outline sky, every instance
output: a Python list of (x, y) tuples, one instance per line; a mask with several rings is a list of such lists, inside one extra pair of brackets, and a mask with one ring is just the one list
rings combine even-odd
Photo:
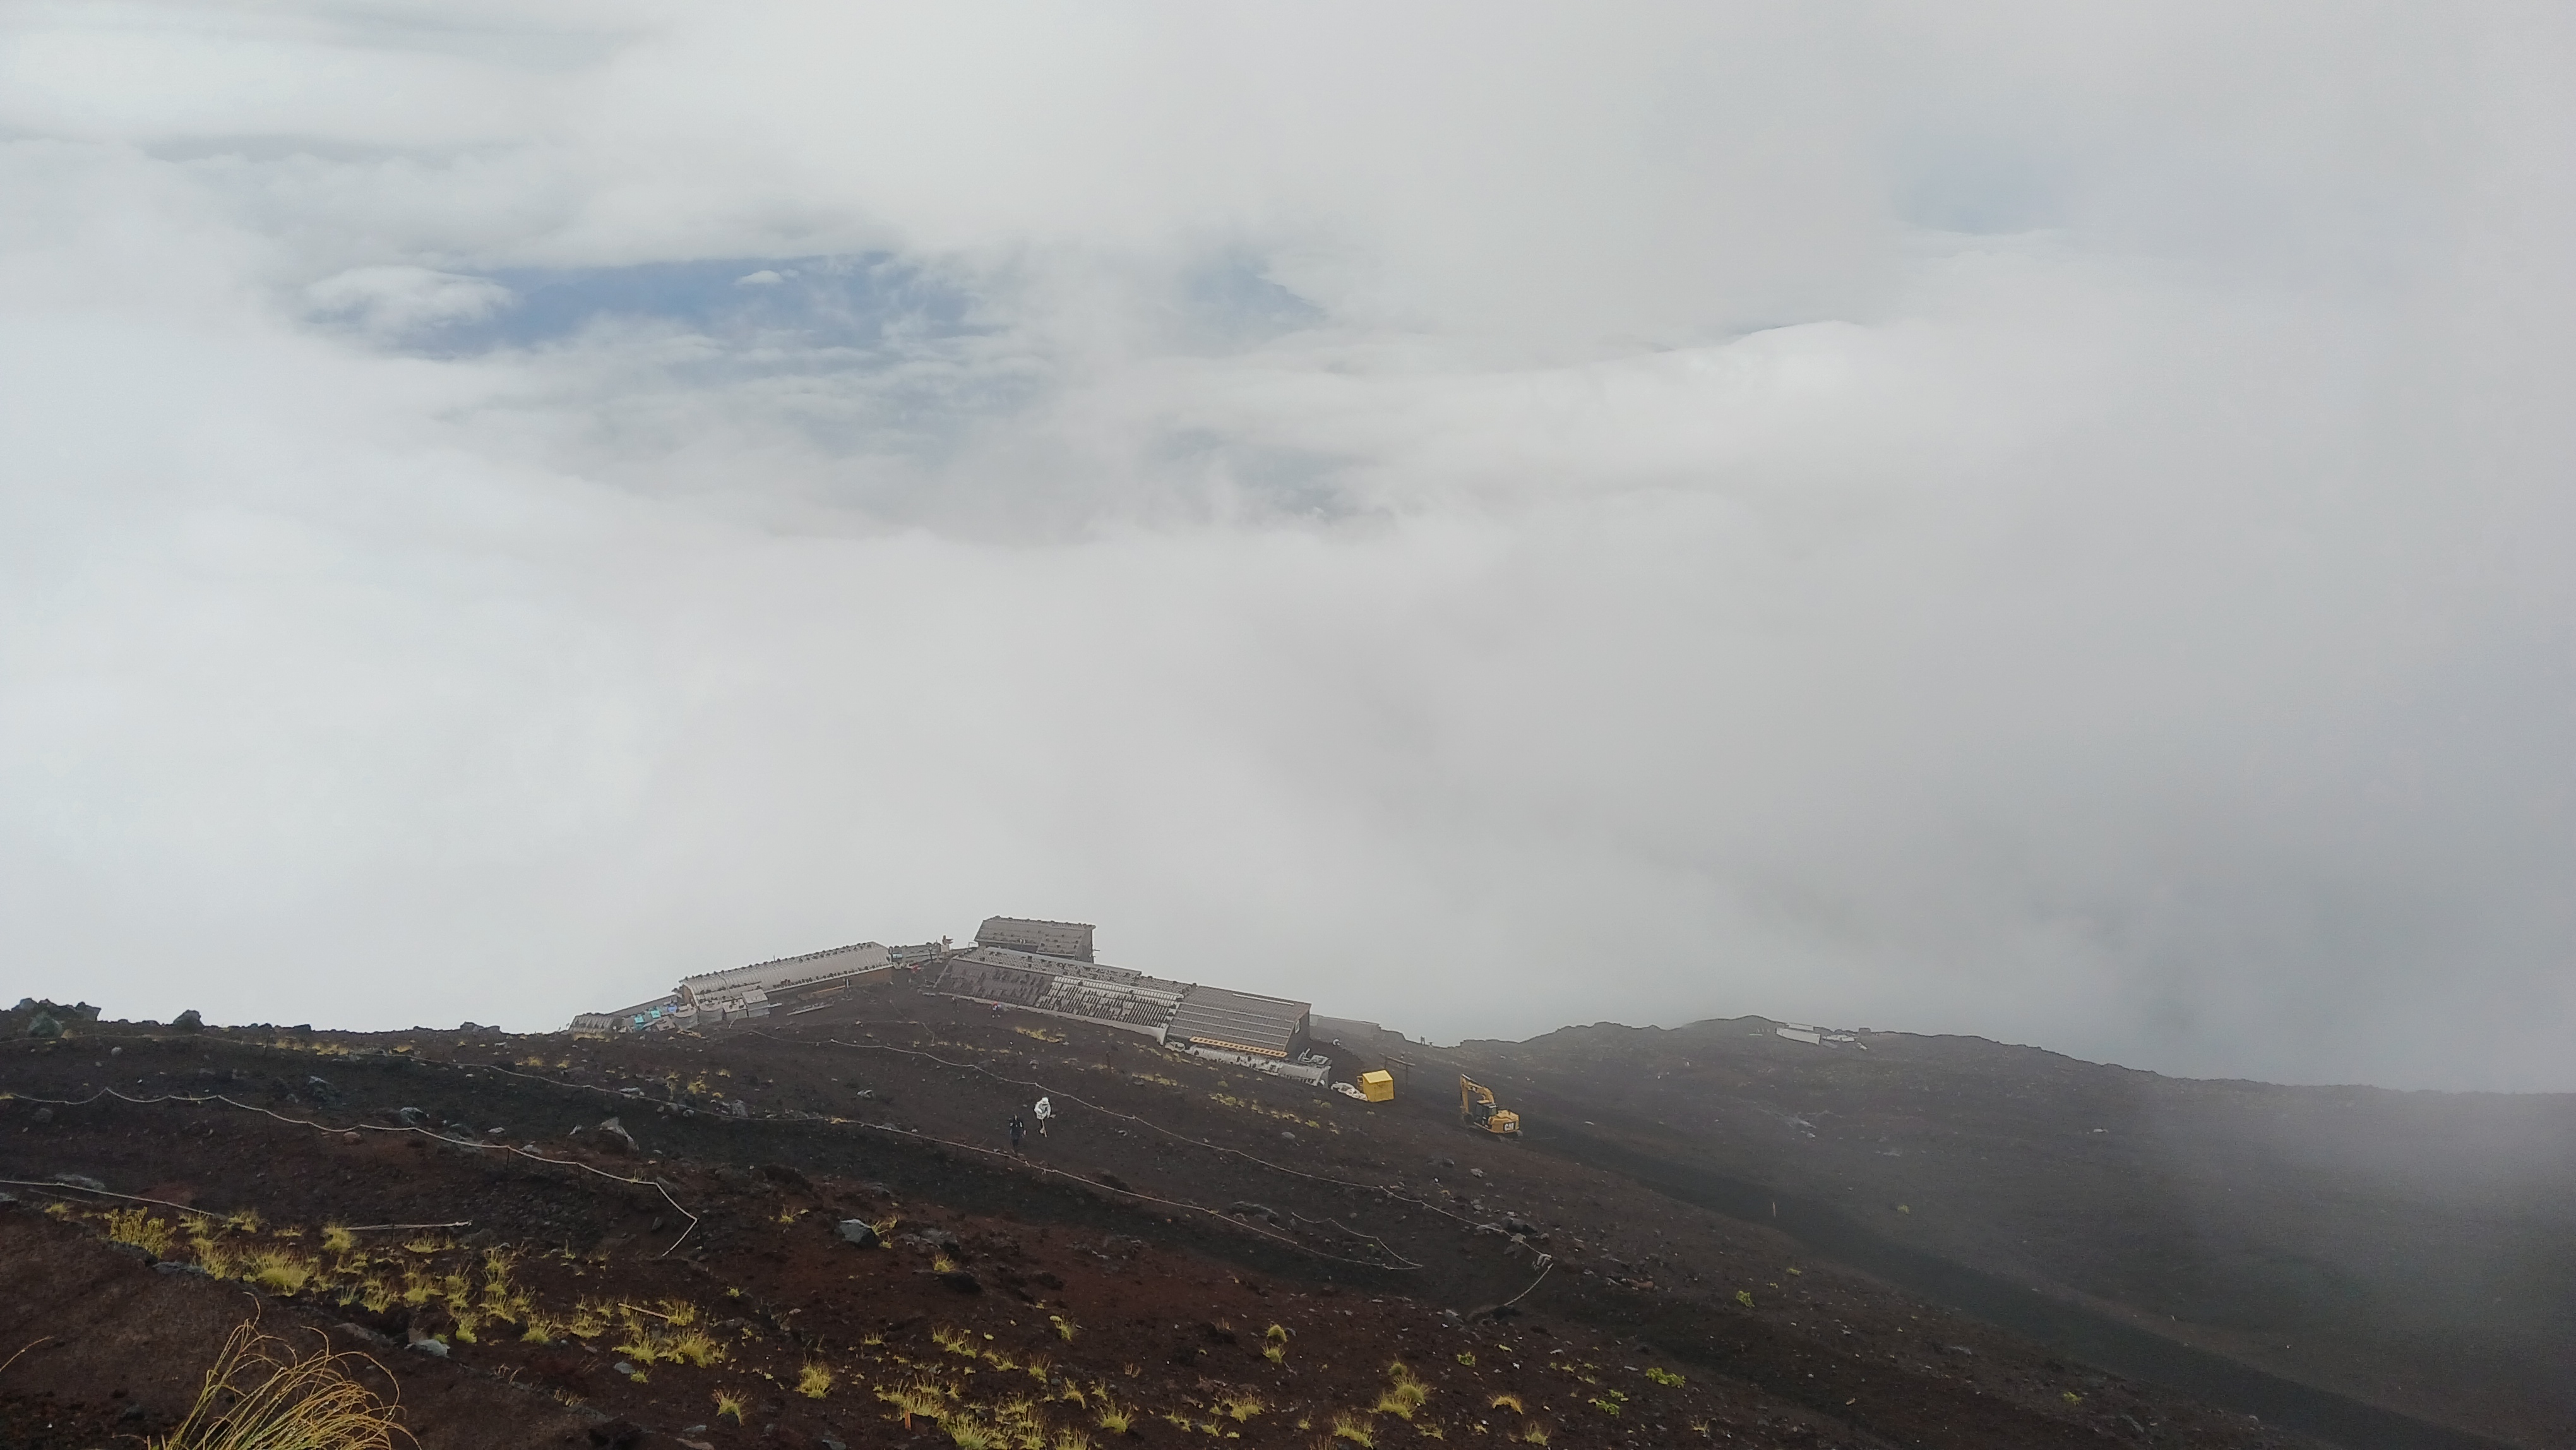
[(114, 1015), (376, 1027), (475, 1020), (540, 1031), (711, 970), (862, 940), (965, 939), (989, 913), (1095, 921), (1104, 961), (1287, 996), (1437, 1040), (1736, 1015), (1989, 1037), (2170, 1073), (2461, 1089), (2576, 1090), (2576, 407), (2575, 18), (2552, 6), (1169, 4), (190, 3), (0, 8), (0, 992), (94, 1001)]

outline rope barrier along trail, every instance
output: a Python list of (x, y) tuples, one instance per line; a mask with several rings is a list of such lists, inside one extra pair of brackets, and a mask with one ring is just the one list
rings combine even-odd
[[(1352, 1237), (1369, 1241), (1395, 1262), (1391, 1265), (1329, 1254), (1290, 1237), (1243, 1222), (1222, 1211), (1198, 1204), (1163, 1198), (1113, 1186), (977, 1144), (963, 1142), (884, 1124), (826, 1118), (776, 1119), (738, 1119), (711, 1113), (708, 1120), (719, 1123), (781, 1121), (811, 1126), (851, 1127), (892, 1134), (900, 1137), (991, 1157), (1003, 1166), (1042, 1176), (1060, 1177), (1142, 1201), (1211, 1216), (1230, 1227), (1272, 1239), (1304, 1253), (1329, 1261), (1367, 1268), (1417, 1270), (1422, 1268), (1373, 1236), (1342, 1229)], [(493, 1064), (449, 1064), (458, 1070), (488, 1070), (542, 1084), (609, 1094), (617, 1101), (636, 1102), (619, 1092), (592, 1084), (570, 1083)], [(786, 1041), (770, 1034), (756, 1033), (771, 1041)], [(1070, 1101), (1084, 1102), (1070, 1094), (1060, 1094)]]
[[(217, 1104), (261, 1115), (279, 1122), (333, 1135), (357, 1132), (416, 1134), (437, 1142), (478, 1151), (503, 1153), (550, 1166), (572, 1168), (613, 1182), (654, 1189), (674, 1211), (687, 1220), (687, 1227), (656, 1258), (668, 1257), (698, 1229), (701, 1219), (682, 1205), (661, 1180), (624, 1177), (576, 1160), (549, 1157), (528, 1149), (451, 1136), (420, 1127), (358, 1123), (339, 1128), (293, 1117), (217, 1094), (167, 1094), (148, 1097), (129, 1096), (110, 1087), (81, 1100), (53, 1100), (11, 1093), (15, 1100), (60, 1107), (81, 1107), (108, 1098), (139, 1106), (181, 1103), (200, 1106)], [(442, 1227), (446, 1225), (385, 1225), (376, 1227)], [(49, 1184), (39, 1186), (59, 1189), (73, 1185)]]
[[(1323, 1220), (1350, 1237), (1367, 1241), (1396, 1263), (1388, 1264), (1330, 1254), (1291, 1237), (1255, 1226), (1215, 1208), (1118, 1188), (978, 1145), (859, 1120), (791, 1119), (810, 1126), (857, 1127), (990, 1157), (1004, 1165), (1042, 1176), (1060, 1177), (1135, 1199), (1208, 1216), (1232, 1228), (1266, 1238), (1325, 1261), (1381, 1270), (1417, 1271), (1422, 1268), (1373, 1235), (1353, 1230), (1332, 1219)], [(934, 1054), (880, 1044), (825, 1039), (832, 1045), (921, 1057), (948, 1067), (982, 1073), (995, 1080), (1054, 1094), (1104, 1116), (1124, 1120), (1182, 1142), (1240, 1158), (1271, 1171), (1316, 1182), (1379, 1193), (1472, 1228), (1475, 1222), (1385, 1185), (1363, 1183), (1295, 1170), (1241, 1150), (1178, 1133), (1161, 1125), (1031, 1081), (1005, 1078), (978, 1064), (954, 1062)], [(659, 1180), (626, 1178), (574, 1160), (551, 1158), (523, 1149), (450, 1136), (424, 1128), (357, 1124), (353, 1130), (416, 1133), (438, 1142), (485, 1151), (505, 1152), (550, 1165), (577, 1168), (611, 1181), (654, 1188), (689, 1225), (657, 1258), (675, 1252), (700, 1225), (700, 1218), (683, 1208)], [(349, 1131), (290, 1117), (219, 1095), (167, 1095), (143, 1099), (106, 1088), (89, 1098), (71, 1102), (25, 1097), (21, 1100), (59, 1106), (82, 1106), (106, 1096), (137, 1104), (169, 1102), (219, 1103), (327, 1133)], [(658, 1100), (631, 1097), (619, 1090), (522, 1072), (498, 1063), (414, 1061), (458, 1072), (489, 1071), (556, 1088), (596, 1092), (615, 1101), (667, 1106)], [(811, 1046), (757, 1031), (748, 1034), (792, 1046)], [(715, 1122), (772, 1121), (708, 1115)]]
[[(142, 1196), (119, 1193), (56, 1180), (41, 1181), (0, 1179), (0, 1186), (26, 1188), (61, 1195), (75, 1193), (127, 1202), (150, 1204), (193, 1216), (210, 1218), (216, 1216), (200, 1207)], [(474, 1226), (472, 1220), (450, 1222), (358, 1225), (336, 1225), (345, 1232), (397, 1231), (466, 1228)]]
[[(1398, 1262), (1392, 1265), (1330, 1254), (1287, 1236), (1256, 1227), (1209, 1207), (1118, 1188), (1060, 1170), (1014, 1158), (981, 1145), (950, 1140), (882, 1124), (824, 1119), (786, 1120), (810, 1126), (837, 1126), (862, 1128), (995, 1158), (1003, 1165), (1040, 1175), (1067, 1178), (1087, 1186), (1186, 1211), (1206, 1214), (1231, 1227), (1275, 1240), (1297, 1251), (1330, 1262), (1368, 1268), (1417, 1270), (1422, 1267), (1403, 1257), (1381, 1242), (1361, 1233), (1352, 1235), (1376, 1243), (1378, 1248)], [(678, 1204), (664, 1185), (655, 1180), (624, 1178), (572, 1160), (547, 1158), (521, 1149), (452, 1137), (423, 1128), (391, 1128), (359, 1123), (358, 1127), (368, 1131), (417, 1133), (437, 1141), (489, 1151), (506, 1151), (541, 1162), (577, 1168), (617, 1182), (654, 1187), (673, 1208), (689, 1220), (689, 1229), (658, 1257), (667, 1257), (699, 1226), (699, 1218)], [(213, 1094), (202, 1097), (173, 1095), (142, 1100), (107, 1089), (89, 1098), (72, 1103), (28, 1097), (22, 1100), (61, 1106), (79, 1106), (109, 1095), (134, 1103), (173, 1101), (199, 1103), (213, 1101), (327, 1132), (345, 1131), (286, 1117), (269, 1110)], [(459, 1072), (492, 1071), (547, 1086), (601, 1093), (616, 1101), (633, 1103), (639, 1101), (616, 1090), (592, 1084), (568, 1082), (489, 1063), (425, 1063)], [(707, 1115), (710, 1121), (721, 1123), (771, 1120), (764, 1119), (741, 1120), (719, 1115)], [(661, 1105), (658, 1100), (641, 1100)]]
[[(1467, 1227), (1477, 1227), (1474, 1221), (1386, 1185), (1364, 1183), (1308, 1172), (1272, 1162), (1247, 1151), (1190, 1137), (1138, 1116), (1103, 1107), (1070, 1093), (1030, 1080), (1010, 1079), (979, 1064), (951, 1061), (926, 1052), (878, 1043), (857, 1043), (836, 1039), (825, 1039), (832, 1045), (924, 1058), (952, 1068), (981, 1073), (997, 1081), (1028, 1088), (1078, 1103), (1094, 1112), (1131, 1122), (1179, 1141), (1238, 1157), (1277, 1173), (1326, 1184), (1384, 1194), (1388, 1198), (1413, 1205)], [(774, 1041), (787, 1041), (761, 1033)]]
[(1506, 1308), (1515, 1306), (1537, 1288), (1553, 1269), (1555, 1261), (1551, 1261), (1540, 1268), (1539, 1273), (1529, 1286), (1509, 1300), (1503, 1302), (1498, 1308)]
[(855, 1127), (989, 1157), (1006, 1167), (1044, 1177), (1061, 1178), (1140, 1201), (1209, 1216), (1232, 1228), (1260, 1236), (1321, 1260), (1377, 1270), (1417, 1270), (1423, 1267), (1397, 1256), (1398, 1264), (1377, 1263), (1330, 1254), (1281, 1233), (1242, 1221), (1220, 1210), (1203, 1205), (1166, 1198), (1108, 1184), (1061, 1169), (1017, 1158), (1003, 1150), (951, 1140), (887, 1124), (871, 1124), (852, 1120), (836, 1126)]

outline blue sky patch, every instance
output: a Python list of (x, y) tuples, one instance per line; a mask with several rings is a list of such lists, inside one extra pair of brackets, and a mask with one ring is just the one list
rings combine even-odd
[(620, 320), (659, 321), (713, 337), (790, 339), (804, 347), (873, 350), (894, 341), (954, 336), (974, 330), (969, 321), (972, 299), (965, 291), (931, 278), (922, 269), (881, 254), (853, 257), (741, 258), (566, 269), (503, 269), (477, 275), (508, 289), (512, 299), (486, 317), (445, 326), (416, 341), (442, 353), (471, 353), (499, 347), (536, 347), (569, 338), (596, 324)]

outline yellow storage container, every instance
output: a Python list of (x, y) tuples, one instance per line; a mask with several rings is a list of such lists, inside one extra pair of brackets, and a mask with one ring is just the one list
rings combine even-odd
[(1356, 1084), (1365, 1100), (1372, 1102), (1384, 1102), (1393, 1100), (1395, 1092), (1395, 1083), (1391, 1074), (1383, 1070), (1361, 1073), (1356, 1080)]

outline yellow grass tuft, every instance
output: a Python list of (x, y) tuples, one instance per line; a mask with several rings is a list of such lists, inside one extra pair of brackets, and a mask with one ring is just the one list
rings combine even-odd
[(942, 1387), (926, 1379), (917, 1379), (899, 1384), (878, 1386), (874, 1392), (877, 1398), (893, 1406), (900, 1414), (906, 1429), (910, 1430), (915, 1416), (937, 1420), (944, 1417), (948, 1409), (947, 1397)]
[(807, 1362), (800, 1370), (797, 1388), (798, 1393), (815, 1400), (821, 1400), (827, 1396), (835, 1381), (834, 1373), (829, 1367), (818, 1362)]
[(157, 1259), (166, 1257), (176, 1238), (176, 1232), (170, 1223), (139, 1208), (109, 1211), (102, 1216), (105, 1234), (110, 1240), (140, 1248)]
[(265, 1249), (250, 1254), (245, 1261), (242, 1278), (273, 1293), (291, 1295), (302, 1291), (313, 1277), (313, 1265), (301, 1256), (285, 1250)]
[(1392, 1414), (1407, 1421), (1426, 1403), (1429, 1395), (1428, 1387), (1399, 1359), (1389, 1364), (1390, 1387), (1380, 1397), (1374, 1408), (1376, 1412)]
[(1524, 1403), (1516, 1394), (1505, 1393), (1495, 1396), (1490, 1402), (1490, 1407), (1497, 1409), (1508, 1409), (1517, 1414), (1526, 1414)]
[(397, 1408), (351, 1378), (352, 1361), (371, 1364), (362, 1356), (333, 1353), (325, 1342), (312, 1356), (298, 1356), (287, 1342), (261, 1333), (254, 1320), (235, 1327), (206, 1375), (199, 1394), (186, 1417), (170, 1434), (150, 1442), (151, 1450), (391, 1450), (397, 1430)]
[(1337, 1414), (1334, 1419), (1330, 1438), (1349, 1441), (1363, 1450), (1374, 1450), (1373, 1430), (1366, 1418), (1345, 1414)]

